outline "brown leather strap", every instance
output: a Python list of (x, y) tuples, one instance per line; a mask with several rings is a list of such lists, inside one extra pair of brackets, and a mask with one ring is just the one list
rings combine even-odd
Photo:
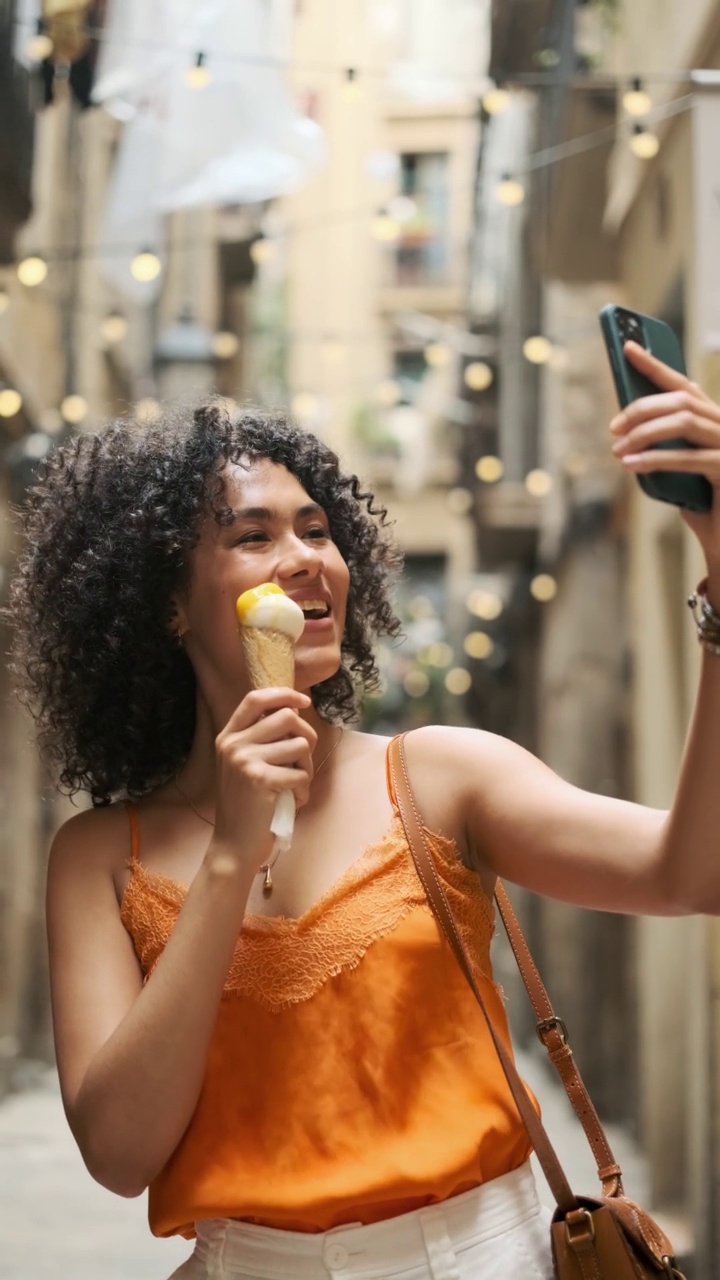
[(554, 1197), (560, 1209), (566, 1213), (578, 1208), (578, 1204), (547, 1133), (538, 1116), (510, 1055), (491, 1020), (464, 946), (459, 934), (427, 843), (407, 772), (401, 735), (391, 742), (388, 758), (397, 805), (417, 871), (437, 920), (478, 1002), (487, 1024), (514, 1099)]
[(604, 1196), (623, 1195), (622, 1172), (614, 1157), (601, 1123), (578, 1069), (567, 1039), (567, 1031), (563, 1022), (555, 1013), (513, 908), (502, 884), (497, 882), (495, 897), (502, 920), (537, 1020), (537, 1033), (558, 1073), (575, 1112), (582, 1125), (595, 1159)]

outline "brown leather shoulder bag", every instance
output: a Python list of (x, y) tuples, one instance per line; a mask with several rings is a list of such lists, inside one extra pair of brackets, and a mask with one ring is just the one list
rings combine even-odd
[(601, 1187), (598, 1197), (577, 1195), (572, 1191), (558, 1157), (513, 1062), (491, 1020), (433, 860), (409, 780), (401, 735), (392, 741), (388, 760), (398, 808), (419, 876), (437, 921), (480, 1005), (520, 1115), (557, 1205), (551, 1225), (551, 1244), (557, 1280), (676, 1280), (685, 1280), (676, 1265), (671, 1242), (650, 1216), (624, 1194), (621, 1169), (615, 1160), (600, 1121), (575, 1064), (564, 1023), (555, 1014), (509, 900), (498, 882), (495, 898), (537, 1020), (537, 1030), (583, 1128), (596, 1161)]

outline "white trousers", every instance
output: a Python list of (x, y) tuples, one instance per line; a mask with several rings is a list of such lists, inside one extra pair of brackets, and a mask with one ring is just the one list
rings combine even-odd
[(549, 1226), (551, 1214), (539, 1204), (530, 1164), (447, 1201), (370, 1225), (348, 1225), (317, 1234), (278, 1230), (227, 1219), (196, 1222), (197, 1240), (194, 1253), (168, 1280), (400, 1280), (522, 1280), (553, 1280)]

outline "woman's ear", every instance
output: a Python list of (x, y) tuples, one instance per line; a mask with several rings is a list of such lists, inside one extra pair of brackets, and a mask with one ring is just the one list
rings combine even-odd
[(184, 637), (190, 629), (185, 607), (181, 600), (177, 597), (173, 597), (172, 602), (173, 607), (171, 616), (170, 625), (171, 634), (178, 642), (182, 642)]

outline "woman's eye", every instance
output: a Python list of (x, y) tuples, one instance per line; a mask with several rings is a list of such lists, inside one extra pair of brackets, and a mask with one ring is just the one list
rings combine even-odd
[(316, 527), (308, 530), (306, 536), (317, 539), (328, 539), (330, 535), (328, 530), (320, 527)]
[(258, 531), (252, 533), (246, 534), (238, 539), (236, 545), (242, 545), (251, 543), (255, 543), (267, 541), (267, 535), (262, 532)]

